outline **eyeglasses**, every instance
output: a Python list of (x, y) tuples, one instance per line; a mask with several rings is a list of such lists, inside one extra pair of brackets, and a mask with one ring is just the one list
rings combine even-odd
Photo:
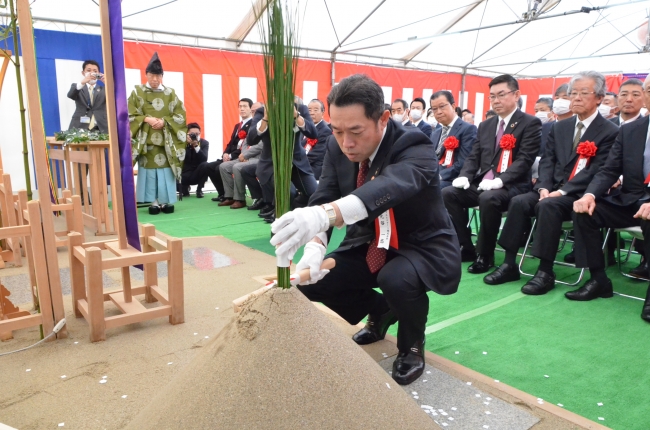
[(585, 98), (589, 95), (592, 94), (596, 94), (596, 93), (592, 91), (592, 92), (581, 91), (581, 92), (572, 91), (569, 95), (570, 98), (576, 98), (579, 94), (580, 98)]
[(433, 106), (431, 109), (431, 113), (435, 114), (438, 110), (442, 111), (445, 108), (451, 105), (448, 103), (443, 105), (442, 105), (435, 108)]
[(511, 90), (513, 91), (503, 92), (502, 92), (496, 95), (489, 95), (488, 99), (491, 101), (495, 101), (497, 99), (501, 100), (505, 98), (508, 94), (516, 92), (518, 90)]

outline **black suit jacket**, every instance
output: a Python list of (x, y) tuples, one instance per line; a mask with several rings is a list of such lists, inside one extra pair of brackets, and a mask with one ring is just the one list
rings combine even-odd
[(618, 115), (613, 118), (609, 119), (609, 121), (610, 121), (615, 124), (615, 125), (620, 126), (620, 115)]
[[(263, 145), (262, 150), (256, 170), (256, 176), (261, 184), (265, 184), (273, 175), (273, 165), (270, 136), (267, 129), (260, 137), (257, 132), (257, 123), (264, 117), (264, 107), (260, 107), (256, 112), (251, 122), (250, 132), (247, 138), (248, 144), (252, 146), (261, 141)], [(313, 173), (310, 166), (309, 161), (304, 149), (300, 144), (301, 136), (303, 135), (309, 138), (318, 138), (318, 133), (309, 114), (307, 106), (303, 105), (298, 105), (298, 111), (305, 121), (304, 132), (295, 133), (294, 140), (293, 165), (301, 171), (305, 173)]]
[(186, 153), (185, 158), (183, 164), (182, 172), (193, 171), (202, 163), (207, 161), (208, 157), (209, 147), (209, 141), (200, 138), (200, 149), (198, 152), (189, 144), (186, 145)]
[[(649, 123), (649, 117), (645, 116), (631, 123), (622, 125), (605, 163), (586, 189), (585, 193), (591, 193), (597, 198), (602, 198), (615, 205), (624, 206), (634, 204), (643, 198), (647, 197), (648, 191), (643, 173), (644, 153)], [(619, 178), (620, 174), (624, 174), (623, 184), (610, 195), (606, 195), (610, 188)]]
[(411, 262), (425, 286), (441, 294), (451, 294), (457, 291), (461, 273), (460, 249), (455, 231), (443, 203), (439, 185), (438, 163), (430, 141), (424, 134), (406, 131), (401, 125), (388, 120), (387, 130), (369, 170), (364, 185), (356, 189), (359, 164), (352, 162), (343, 153), (334, 139), (329, 139), (322, 173), (317, 190), (310, 198), (309, 206), (331, 202), (350, 194), (357, 196), (364, 204), (368, 213), (368, 218), (347, 227), (345, 238), (336, 252), (350, 249), (365, 244), (375, 237), (375, 220), (379, 215), (392, 208), (394, 213), (399, 249), (390, 249)]
[[(323, 162), (327, 146), (327, 141), (330, 136), (332, 136), (332, 131), (328, 123), (322, 120), (319, 124), (315, 126), (317, 131), (318, 136), (316, 145), (312, 147), (310, 151), (307, 153), (307, 157), (316, 180), (319, 179), (322, 169)], [(303, 137), (301, 145), (304, 149), (307, 142), (307, 137)]]
[(427, 137), (431, 136), (433, 130), (430, 124), (428, 123), (423, 119), (418, 123), (417, 128), (423, 132)]
[(545, 123), (542, 125), (541, 134), (541, 141), (539, 153), (538, 155), (541, 156), (544, 154), (545, 147), (550, 131), (553, 127), (557, 121), (552, 121), (554, 122), (549, 122)]
[[(231, 135), (231, 138), (223, 153), (230, 155), (231, 160), (236, 160), (241, 153), (241, 147), (238, 148), (238, 146), (240, 139), (238, 135), (240, 130), (240, 122), (235, 125), (235, 126)], [(246, 132), (248, 136), (253, 120), (251, 119), (244, 124), (241, 129)]]
[(67, 97), (75, 101), (76, 108), (70, 123), (69, 128), (88, 129), (89, 123), (81, 123), (80, 118), (86, 116), (90, 118), (94, 115), (96, 127), (103, 133), (107, 133), (108, 131), (106, 108), (105, 87), (101, 86), (97, 83), (94, 87), (93, 92), (93, 103), (90, 102), (90, 96), (87, 85), (83, 85), (82, 89), (77, 91), (77, 84), (72, 84)]
[(497, 126), (501, 119), (498, 115), (480, 123), (477, 134), (477, 139), (473, 146), (470, 154), (465, 160), (459, 176), (468, 178), (470, 182), (480, 181), (488, 170), (494, 169), (495, 176), (501, 179), (506, 190), (513, 187), (529, 191), (531, 180), (531, 167), (539, 152), (541, 141), (541, 121), (534, 116), (525, 113), (517, 109), (506, 126), (503, 134), (511, 134), (516, 138), (516, 142), (512, 157), (512, 163), (506, 171), (498, 174), (496, 170), (501, 158), (502, 148), (495, 151)]
[[(458, 177), (466, 158), (470, 152), (476, 140), (477, 130), (476, 126), (463, 121), (461, 118), (457, 118), (453, 126), (449, 131), (448, 136), (455, 136), (459, 141), (459, 146), (454, 153), (454, 162), (451, 166), (447, 167), (440, 166), (440, 172), (441, 180), (450, 182)], [(442, 133), (442, 126), (433, 131), (431, 138), (434, 150), (437, 149)], [(445, 150), (443, 145), (440, 153), (437, 153), (438, 160), (445, 155)]]
[(569, 195), (581, 197), (594, 176), (605, 162), (618, 133), (618, 127), (598, 114), (582, 136), (580, 142), (590, 141), (595, 143), (598, 149), (595, 156), (591, 158), (587, 167), (579, 172), (572, 180), (568, 180), (579, 158), (578, 154), (573, 149), (573, 141), (577, 116), (572, 117), (555, 123), (548, 136), (545, 151), (541, 159), (539, 169), (539, 177), (534, 187), (535, 190), (546, 189), (550, 192), (560, 189)]

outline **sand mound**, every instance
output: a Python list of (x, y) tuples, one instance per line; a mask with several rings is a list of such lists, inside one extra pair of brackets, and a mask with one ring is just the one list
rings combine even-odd
[(274, 289), (245, 304), (244, 308), (196, 358), (159, 393), (127, 428), (133, 429), (300, 429), (389, 429), (404, 428), (425, 429), (438, 427), (374, 360), (339, 330), (295, 288), (288, 291)]

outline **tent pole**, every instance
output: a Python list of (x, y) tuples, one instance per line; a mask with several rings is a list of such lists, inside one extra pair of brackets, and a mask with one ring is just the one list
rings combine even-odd
[(467, 108), (465, 97), (465, 88), (466, 80), (467, 68), (463, 68), (462, 78), (461, 85), (461, 91), (459, 99), (459, 106), (461, 106), (461, 109)]
[(332, 51), (330, 59), (331, 69), (331, 88), (333, 88), (335, 84), (336, 75), (335, 68), (335, 63), (336, 53)]

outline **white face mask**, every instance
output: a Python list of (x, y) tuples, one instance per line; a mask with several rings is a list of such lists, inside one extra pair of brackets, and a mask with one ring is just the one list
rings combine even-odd
[(542, 124), (544, 124), (550, 121), (549, 115), (548, 117), (549, 112), (541, 111), (538, 112), (534, 115), (541, 120)]
[(437, 123), (436, 119), (432, 116), (427, 118), (427, 123), (435, 127), (437, 124)]
[(598, 111), (602, 116), (606, 117), (610, 115), (611, 110), (611, 106), (601, 104), (601, 105), (598, 106)]
[(392, 117), (393, 119), (394, 120), (401, 123), (403, 121), (404, 115), (403, 113), (401, 114), (394, 113)]
[(422, 111), (418, 109), (413, 109), (409, 112), (411, 112), (411, 118), (416, 121), (420, 120), (422, 117)]
[(558, 99), (553, 101), (553, 112), (557, 115), (563, 115), (569, 112), (570, 112), (570, 101), (565, 99)]

